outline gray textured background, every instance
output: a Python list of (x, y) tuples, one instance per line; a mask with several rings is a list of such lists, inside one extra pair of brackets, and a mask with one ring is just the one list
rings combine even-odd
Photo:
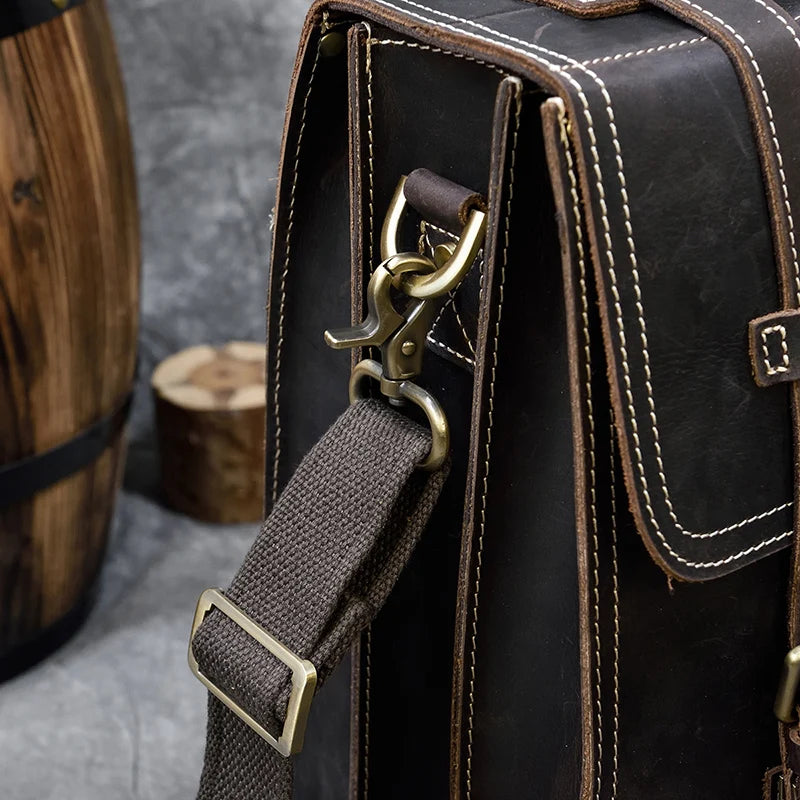
[(230, 339), (263, 339), (268, 234), (288, 80), (307, 0), (108, 0), (125, 78), (137, 160), (144, 254), (140, 385), (134, 410), (131, 456), (102, 581), (100, 601), (80, 633), (46, 662), (0, 688), (0, 799), (5, 800), (185, 800), (194, 796), (201, 763), (205, 721), (205, 692), (186, 667), (186, 639), (196, 597), (203, 587), (226, 584), (254, 535), (254, 526), (222, 527), (198, 524), (162, 508), (156, 497), (152, 411), (146, 384), (153, 365), (174, 351), (197, 342), (220, 343)]

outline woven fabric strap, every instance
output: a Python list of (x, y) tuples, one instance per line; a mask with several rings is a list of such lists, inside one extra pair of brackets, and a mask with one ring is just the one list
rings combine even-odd
[[(319, 687), (382, 606), (416, 545), (439, 495), (447, 472), (426, 473), (414, 468), (428, 454), (432, 440), (428, 431), (378, 400), (365, 399), (349, 407), (300, 464), (274, 508), (225, 595), (278, 640), (316, 666)], [(202, 671), (268, 729), (280, 733), (290, 692), (290, 674), (287, 668), (220, 612), (213, 609), (197, 631), (192, 647)], [(207, 743), (199, 800), (290, 800), (292, 792), (292, 765), (213, 696), (209, 696)]]

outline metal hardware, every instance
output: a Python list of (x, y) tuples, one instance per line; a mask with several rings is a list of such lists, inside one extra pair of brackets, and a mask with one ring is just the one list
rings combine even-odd
[(800, 645), (791, 650), (785, 657), (774, 707), (775, 716), (784, 723), (790, 724), (798, 721), (796, 708), (798, 688), (800, 688)]
[(364, 378), (371, 378), (379, 382), (382, 393), (392, 398), (400, 398), (408, 400), (423, 410), (428, 420), (432, 434), (431, 450), (426, 459), (419, 465), (421, 469), (433, 471), (441, 467), (449, 452), (450, 442), (449, 424), (441, 406), (432, 395), (411, 381), (393, 381), (386, 378), (381, 364), (374, 360), (366, 359), (358, 363), (352, 372), (349, 387), (350, 402), (354, 403), (362, 397), (361, 386)]
[[(207, 589), (201, 595), (198, 601), (190, 636), (188, 659), (191, 671), (218, 699), (283, 756), (288, 756), (301, 752), (310, 708), (317, 682), (316, 669), (310, 661), (301, 658), (286, 647), (229, 600), (219, 589)], [(282, 733), (278, 739), (271, 734), (232, 698), (202, 673), (193, 652), (192, 644), (197, 630), (207, 615), (214, 608), (218, 609), (292, 671), (292, 686)]]
[(438, 245), (434, 248), (433, 259), (438, 269), (441, 268), (452, 258), (456, 248), (456, 245), (451, 243), (444, 243)]
[[(477, 210), (472, 212), (457, 244), (445, 244), (435, 247), (433, 259), (416, 252), (402, 252), (398, 246), (399, 231), (407, 206), (404, 191), (406, 179), (404, 175), (399, 182), (383, 225), (381, 236), (382, 263), (375, 269), (367, 288), (367, 315), (364, 321), (353, 327), (329, 330), (324, 333), (325, 342), (334, 349), (381, 346), (382, 363), (365, 359), (354, 368), (350, 382), (350, 400), (355, 403), (361, 396), (361, 383), (367, 376), (379, 382), (381, 392), (396, 407), (409, 401), (425, 411), (433, 435), (431, 451), (420, 467), (427, 470), (439, 469), (449, 452), (449, 426), (441, 405), (425, 390), (410, 381), (421, 373), (426, 338), (440, 307), (448, 293), (458, 286), (477, 256), (485, 237), (486, 214)], [(406, 301), (402, 309), (396, 305), (404, 296)]]
[(401, 253), (388, 258), (374, 272), (367, 288), (367, 318), (360, 324), (351, 328), (329, 330), (324, 333), (325, 342), (334, 349), (374, 346), (381, 346), (384, 374), (386, 378), (397, 381), (412, 379), (421, 373), (425, 339), (440, 304), (427, 300), (412, 299), (401, 312), (395, 307), (391, 288), (408, 272), (429, 273), (435, 271), (435, 265), (430, 259), (417, 253)]
[[(409, 296), (424, 299), (428, 299), (444, 295), (456, 288), (462, 280), (475, 260), (483, 244), (487, 221), (487, 214), (479, 210), (473, 210), (455, 248), (443, 263), (435, 263), (438, 268), (433, 274), (405, 274), (398, 286)], [(398, 245), (399, 231), (407, 206), (404, 189), (406, 179), (404, 175), (398, 184), (383, 226), (381, 236), (381, 253), (384, 261), (401, 251)], [(442, 258), (444, 251), (440, 251), (439, 258)]]
[(337, 56), (344, 51), (346, 44), (346, 36), (339, 31), (334, 30), (330, 30), (321, 37), (319, 48), (319, 52), (322, 57), (327, 58), (332, 58)]

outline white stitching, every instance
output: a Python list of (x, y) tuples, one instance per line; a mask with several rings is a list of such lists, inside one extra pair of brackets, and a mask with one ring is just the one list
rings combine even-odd
[[(763, 361), (767, 375), (773, 375), (788, 372), (790, 367), (790, 361), (788, 353), (787, 337), (786, 328), (782, 325), (774, 325), (762, 329), (761, 333), (763, 356)], [(780, 343), (782, 354), (782, 364), (775, 366), (771, 364), (768, 346), (768, 334), (780, 333)]]
[(372, 44), (374, 40), (369, 36), (366, 46), (366, 61), (365, 65), (367, 76), (368, 161), (369, 167), (368, 201), (369, 213), (369, 268), (370, 274), (375, 270), (374, 236), (374, 145), (373, 122), (373, 95), (372, 62)]
[(364, 725), (363, 771), (363, 799), (367, 800), (369, 792), (369, 752), (370, 730), (371, 694), (372, 650), (372, 626), (368, 625), (365, 631), (365, 648), (366, 652), (365, 665), (365, 702)]
[(797, 21), (800, 17), (784, 17), (779, 14), (777, 10), (770, 6), (763, 0), (754, 0), (756, 2), (776, 17), (790, 34), (799, 48), (800, 48), (800, 38), (798, 38), (797, 33), (788, 20), (792, 19)]
[(473, 739), (474, 703), (478, 609), (484, 536), (486, 527), (486, 517), (488, 486), (494, 412), (494, 394), (498, 360), (500, 327), (502, 319), (507, 262), (510, 236), (510, 225), (513, 196), (517, 146), (521, 117), (521, 93), (517, 90), (516, 97), (515, 125), (512, 143), (509, 170), (509, 184), (504, 225), (504, 243), (500, 277), (498, 307), (494, 333), (491, 373), (488, 397), (488, 420), (486, 430), (485, 452), (480, 515), (480, 526), (476, 553), (475, 584), (473, 599), (472, 630), (470, 658), (469, 705), (467, 737), (466, 786), (466, 800), (471, 800), (471, 774)]
[[(703, 42), (708, 40), (707, 35), (695, 38), (677, 41), (634, 51), (630, 51), (616, 54), (611, 56), (605, 56), (591, 59), (580, 62), (580, 66), (590, 66), (609, 63), (629, 59), (635, 57), (659, 53)], [(570, 65), (564, 69), (574, 69), (576, 66)]]
[[(695, 562), (680, 555), (669, 544), (656, 520), (644, 471), (632, 394), (624, 328), (616, 280), (615, 260), (613, 255), (602, 174), (597, 147), (591, 110), (581, 85), (560, 66), (531, 50), (538, 50), (577, 65), (575, 60), (567, 56), (511, 36), (477, 22), (441, 12), (410, 0), (400, 0), (406, 4), (487, 32), (507, 41), (520, 43), (525, 49), (506, 44), (506, 49), (530, 57), (561, 75), (575, 87), (583, 107), (583, 113), (586, 119), (601, 213), (605, 234), (606, 250), (619, 331), (620, 345), (625, 373), (626, 393), (633, 431), (634, 447), (638, 462), (643, 499), (655, 532), (667, 552), (680, 563), (692, 568), (702, 569), (715, 568), (739, 559), (791, 535), (791, 531), (778, 535), (723, 559), (707, 562)], [(615, 146), (623, 208), (628, 210), (626, 217), (627, 241), (631, 250), (632, 272), (638, 291), (638, 277), (622, 159), (610, 97), (603, 81), (596, 73), (581, 65), (584, 72), (596, 82), (603, 95), (609, 120), (609, 128)], [(443, 22), (431, 19), (383, 0), (377, 0), (384, 6), (411, 17), (477, 40), (497, 44), (497, 39), (490, 39), (475, 33), (470, 33)], [(745, 525), (754, 520), (778, 512), (779, 507), (711, 534), (695, 534), (699, 537), (713, 535)], [(652, 387), (649, 380), (649, 363), (646, 364), (648, 399), (651, 409), (651, 425), (654, 418), (654, 406), (652, 398)], [(642, 335), (644, 356), (647, 362), (646, 333), (643, 329)], [(656, 459), (661, 462), (660, 444), (656, 441)], [(665, 476), (661, 467), (662, 489), (667, 490)], [(641, 308), (640, 289), (637, 298), (637, 308)], [(644, 326), (644, 318), (640, 312), (640, 325)], [(656, 437), (658, 430), (656, 424), (652, 431)], [(668, 502), (669, 513), (674, 513)]]
[[(467, 346), (471, 352), (474, 358), (476, 351), (458, 311), (455, 301), (456, 292), (470, 270), (476, 265), (482, 278), (483, 260), (483, 250), (481, 249), (464, 277), (457, 287), (449, 292), (450, 298), (440, 310), (432, 324), (430, 333), (434, 333), (437, 325), (441, 319), (446, 308), (451, 307), (455, 318)], [(448, 237), (455, 242), (459, 242), (459, 237), (423, 219), (420, 223), (421, 234), (420, 239), (420, 248), (423, 253), (426, 246), (432, 258), (434, 247), (429, 237), (427, 229), (430, 228)], [(448, 346), (429, 337), (429, 340), (435, 342), (454, 354), (474, 364), (472, 360), (453, 350)]]
[(454, 242), (458, 242), (460, 237), (457, 236), (451, 232), (437, 225), (426, 220), (425, 223), (426, 227), (430, 228), (443, 235), (447, 236), (453, 240)]
[[(660, 53), (687, 46), (704, 42), (709, 40), (709, 36), (701, 36), (695, 38), (677, 41), (633, 51), (629, 51), (591, 59), (579, 63), (584, 66), (590, 66), (615, 62), (632, 58)], [(765, 6), (770, 12), (777, 15), (775, 11), (769, 7)], [(574, 68), (571, 64), (564, 68), (568, 70)], [(800, 16), (792, 18), (796, 21), (800, 21)], [(754, 0), (759, 3), (763, 0)]]
[(610, 449), (611, 463), (610, 486), (613, 575), (614, 625), (614, 660), (613, 683), (614, 688), (613, 754), (612, 788), (610, 800), (616, 800), (618, 785), (619, 729), (620, 707), (619, 679), (620, 645), (620, 621), (619, 576), (617, 538), (617, 524), (615, 438), (613, 415), (610, 427)]
[[(754, 0), (760, 5), (776, 17), (792, 37), (799, 50), (800, 48), (800, 41), (795, 30), (791, 24), (772, 7), (768, 5), (762, 0)], [(795, 246), (795, 237), (792, 225), (792, 221), (790, 216), (790, 237), (794, 259), (795, 273), (796, 299), (800, 307), (800, 267), (798, 267), (798, 258)], [(784, 191), (786, 194), (785, 176), (783, 172), (783, 168), (782, 159), (779, 158)], [(787, 205), (788, 207), (788, 196), (785, 194)], [(790, 18), (796, 21), (800, 18)]]
[(303, 104), (295, 154), (284, 247), (285, 251), (284, 265), (279, 285), (279, 311), (278, 334), (276, 341), (276, 358), (274, 372), (275, 386), (273, 392), (273, 399), (275, 430), (275, 450), (273, 464), (272, 503), (276, 503), (278, 491), (279, 466), (281, 451), (281, 437), (282, 431), (280, 415), (281, 362), (284, 337), (286, 285), (290, 263), (291, 248), (290, 244), (294, 221), (295, 204), (301, 146), (305, 129), (308, 104), (320, 56), (320, 47), (318, 43)]
[[(742, 45), (748, 56), (759, 84), (767, 115), (780, 176), (783, 198), (787, 216), (788, 226), (788, 233), (793, 261), (797, 305), (800, 306), (800, 268), (796, 246), (792, 211), (784, 169), (784, 163), (775, 125), (773, 112), (764, 80), (758, 63), (752, 50), (743, 37), (728, 23), (716, 15), (691, 0), (678, 0), (684, 4), (698, 11), (724, 27)], [(761, 0), (755, 0), (762, 6), (773, 13), (776, 17), (791, 33), (796, 44), (800, 49), (800, 42), (791, 27)]]
[(591, 346), (589, 327), (589, 310), (585, 254), (578, 188), (571, 148), (568, 139), (565, 113), (559, 113), (560, 138), (564, 151), (570, 183), (570, 190), (573, 206), (573, 216), (581, 298), (581, 314), (584, 345), (584, 379), (588, 424), (589, 448), (589, 482), (593, 563), (593, 620), (595, 655), (595, 712), (597, 755), (595, 789), (595, 798), (599, 798), (602, 787), (603, 746), (602, 675), (600, 623), (599, 568), (599, 530), (597, 510), (596, 449), (596, 439), (592, 387)]
[(495, 65), (485, 61), (466, 54), (456, 52), (433, 46), (411, 41), (401, 40), (383, 39), (381, 40), (375, 39), (371, 42), (375, 44), (387, 45), (404, 46), (430, 52), (449, 55), (461, 59), (475, 63), (488, 68), (492, 70), (503, 77), (506, 77), (506, 73)]
[(444, 349), (454, 356), (474, 367), (474, 360), (466, 356), (452, 348), (445, 343), (434, 338), (430, 332), (426, 337), (427, 341)]
[(450, 291), (448, 300), (441, 308), (434, 321), (426, 338), (430, 341), (443, 347), (450, 352), (462, 358), (470, 363), (474, 363), (469, 357), (453, 349), (442, 342), (436, 340), (432, 335), (436, 333), (436, 329), (444, 313), (447, 308), (452, 308), (453, 314), (459, 325), (464, 339), (474, 356), (475, 352), (471, 342), (468, 337), (462, 321), (455, 306), (455, 290)]
[(464, 339), (473, 356), (475, 356), (475, 349), (468, 335), (458, 310), (457, 306), (454, 301), (452, 308), (455, 317), (462, 333)]

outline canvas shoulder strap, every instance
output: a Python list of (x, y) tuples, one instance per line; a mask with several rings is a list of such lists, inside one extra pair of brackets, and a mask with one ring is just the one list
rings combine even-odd
[(291, 797), (292, 767), (288, 756), (301, 748), (305, 721), (311, 697), (382, 606), (423, 531), (446, 477), (447, 468), (431, 472), (416, 469), (432, 448), (429, 431), (378, 400), (364, 399), (349, 407), (299, 465), (226, 593), (204, 593), (192, 641), (190, 658), (210, 691), (206, 757), (199, 797), (205, 800), (260, 798), (277, 800)]

